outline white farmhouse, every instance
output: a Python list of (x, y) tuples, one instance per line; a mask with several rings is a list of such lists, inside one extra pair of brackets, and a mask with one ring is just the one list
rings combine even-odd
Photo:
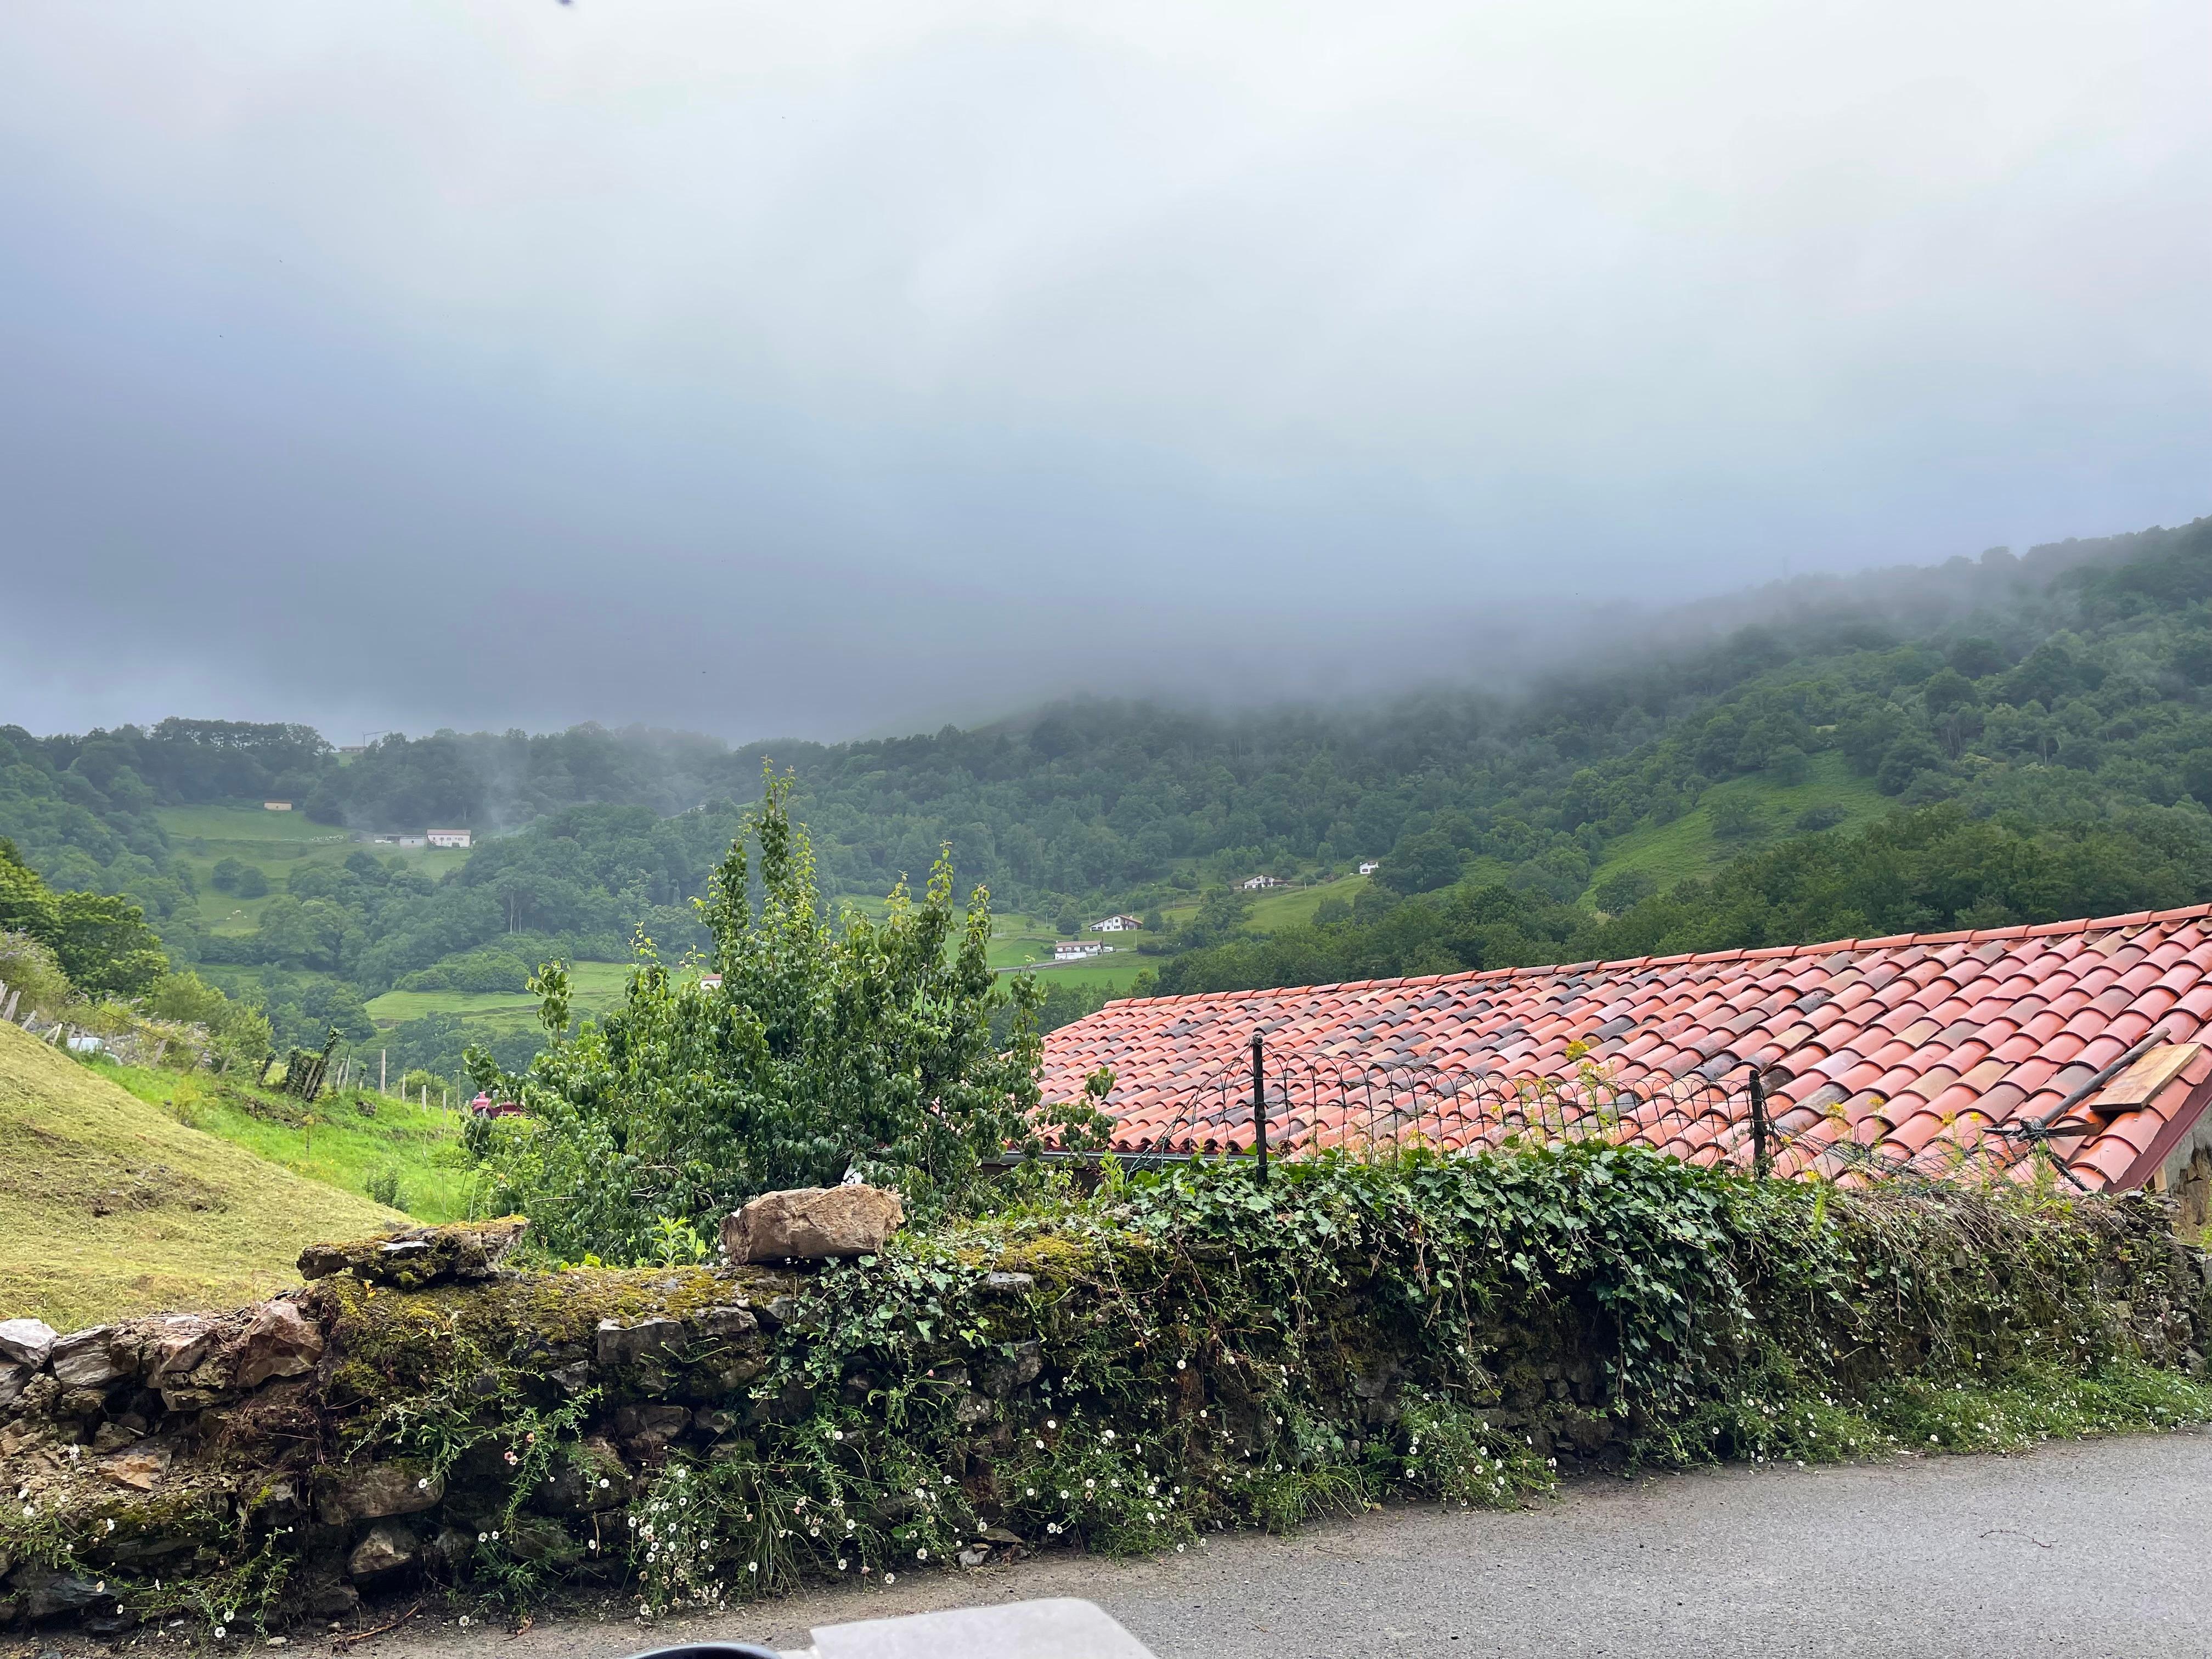
[(428, 845), (434, 848), (469, 848), (471, 844), (471, 831), (465, 829), (433, 829), (426, 831), (425, 838)]
[(1054, 962), (1069, 962), (1111, 952), (1115, 947), (1097, 940), (1056, 941), (1054, 949)]
[(1244, 890), (1257, 890), (1274, 888), (1286, 884), (1279, 879), (1271, 875), (1261, 874), (1248, 878), (1240, 884)]
[(1379, 869), (1379, 860), (1368, 860), (1360, 861), (1358, 866), (1358, 872), (1361, 877), (1370, 876)]
[(1140, 930), (1143, 925), (1140, 917), (1121, 913), (1087, 924), (1090, 931), (1105, 933)]

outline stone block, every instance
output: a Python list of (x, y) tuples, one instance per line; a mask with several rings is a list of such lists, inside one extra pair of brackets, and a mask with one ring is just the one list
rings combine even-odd
[(103, 1389), (130, 1376), (133, 1369), (127, 1353), (118, 1352), (113, 1328), (101, 1325), (75, 1332), (56, 1340), (49, 1361), (55, 1374), (65, 1387), (76, 1389)]
[(27, 1365), (34, 1370), (45, 1364), (57, 1339), (57, 1333), (41, 1320), (25, 1317), (0, 1321), (0, 1361)]
[(786, 1190), (763, 1194), (725, 1219), (720, 1229), (724, 1249), (732, 1263), (842, 1258), (872, 1255), (880, 1250), (903, 1218), (902, 1207), (895, 1192), (863, 1185)]
[(145, 1447), (103, 1458), (99, 1466), (99, 1474), (112, 1484), (137, 1492), (150, 1492), (157, 1486), (170, 1467), (173, 1454), (165, 1447)]
[(601, 1320), (596, 1329), (596, 1358), (601, 1365), (632, 1364), (682, 1339), (685, 1330), (680, 1321), (656, 1316), (629, 1326), (612, 1319)]
[(264, 1305), (240, 1340), (233, 1386), (241, 1389), (252, 1388), (272, 1378), (301, 1375), (313, 1370), (322, 1357), (325, 1345), (321, 1329), (292, 1302), (277, 1299)]
[(981, 1366), (980, 1383), (984, 1393), (1001, 1398), (1036, 1380), (1042, 1370), (1042, 1344), (1033, 1339), (1016, 1345), (1012, 1354), (998, 1356)]
[(370, 1580), (392, 1573), (413, 1563), (421, 1550), (421, 1540), (412, 1528), (403, 1522), (384, 1521), (372, 1526), (347, 1557), (347, 1576), (356, 1581)]
[(616, 1435), (628, 1450), (647, 1455), (663, 1449), (684, 1432), (691, 1418), (688, 1408), (664, 1401), (619, 1407), (615, 1418)]
[(373, 1464), (343, 1474), (322, 1496), (318, 1508), (325, 1522), (335, 1525), (418, 1513), (434, 1508), (444, 1497), (444, 1478), (429, 1474), (428, 1467), (406, 1459)]

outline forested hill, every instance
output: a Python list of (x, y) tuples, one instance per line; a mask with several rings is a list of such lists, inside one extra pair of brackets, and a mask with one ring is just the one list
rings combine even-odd
[[(1051, 916), (1071, 908), (1188, 911), (1199, 896), (1252, 871), (1316, 882), (1375, 857), (1382, 871), (1358, 902), (1272, 933), (1299, 951), (1269, 956), (1234, 902), (1211, 902), (1176, 931), (1164, 979), (1183, 986), (1503, 962), (1620, 939), (1705, 938), (1716, 897), (1681, 896), (1699, 916), (1656, 920), (1681, 878), (1664, 845), (1690, 816), (1747, 871), (1841, 817), (1857, 836), (1875, 804), (1942, 811), (1913, 834), (1956, 849), (1963, 825), (2019, 841), (2022, 858), (2111, 863), (2123, 842), (2160, 849), (2133, 884), (2030, 883), (1953, 902), (1937, 881), (1904, 908), (1931, 921), (2022, 914), (2123, 890), (2177, 902), (2212, 895), (2204, 802), (2212, 793), (2212, 520), (2188, 526), (1846, 580), (1800, 580), (1713, 609), (1758, 621), (1622, 665), (1625, 641), (1598, 633), (1556, 648), (1561, 677), (1517, 696), (1453, 690), (1352, 709), (1208, 714), (1108, 699), (1065, 703), (990, 727), (836, 745), (767, 743), (735, 750), (705, 738), (641, 730), (392, 737), (344, 755), (306, 727), (190, 720), (48, 739), (0, 729), (0, 829), (56, 886), (120, 890), (142, 902), (179, 958), (321, 976), (359, 997), (422, 974), (492, 951), (498, 976), (538, 951), (617, 955), (641, 921), (667, 946), (692, 943), (687, 906), (757, 788), (763, 755), (797, 769), (796, 811), (813, 831), (828, 890), (872, 896), (953, 845), (962, 882), (988, 882), (1000, 905)], [(247, 932), (204, 927), (204, 887), (166, 826), (185, 806), (286, 798), (335, 833), (462, 825), (491, 836), (459, 869), (434, 874), (368, 848), (292, 872)], [(1771, 897), (1762, 928), (1815, 926), (1866, 908)]]

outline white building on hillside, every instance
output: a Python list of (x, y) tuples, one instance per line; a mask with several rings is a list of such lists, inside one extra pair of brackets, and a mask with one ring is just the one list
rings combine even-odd
[(1240, 884), (1244, 890), (1256, 890), (1273, 888), (1285, 884), (1280, 879), (1271, 875), (1261, 874), (1246, 878)]
[(426, 831), (425, 838), (428, 845), (434, 848), (469, 848), (471, 844), (471, 832), (465, 829), (433, 829)]
[(1096, 940), (1056, 941), (1054, 949), (1054, 962), (1069, 962), (1111, 952), (1115, 947)]
[(1362, 876), (1370, 876), (1379, 869), (1379, 860), (1368, 860), (1361, 861), (1358, 866), (1358, 873)]
[(1090, 931), (1105, 933), (1140, 930), (1143, 924), (1140, 917), (1122, 913), (1087, 924)]

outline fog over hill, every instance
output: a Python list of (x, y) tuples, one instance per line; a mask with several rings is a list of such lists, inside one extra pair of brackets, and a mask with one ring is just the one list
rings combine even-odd
[(25, 4), (0, 16), (0, 589), (50, 625), (13, 629), (0, 659), (0, 709), (33, 731), (83, 730), (190, 709), (362, 732), (626, 723), (823, 739), (983, 720), (1077, 690), (1266, 702), (1511, 677), (1643, 633), (1650, 611), (1787, 574), (1928, 562), (2197, 513), (2211, 442), (2209, 13), (2183, 0), (1629, 9), (1589, 1), (1477, 9), (1399, 0), (1282, 21), (1257, 0), (1095, 9), (947, 0), (805, 13), (708, 3), (325, 9), (242, 0), (216, 11)]

